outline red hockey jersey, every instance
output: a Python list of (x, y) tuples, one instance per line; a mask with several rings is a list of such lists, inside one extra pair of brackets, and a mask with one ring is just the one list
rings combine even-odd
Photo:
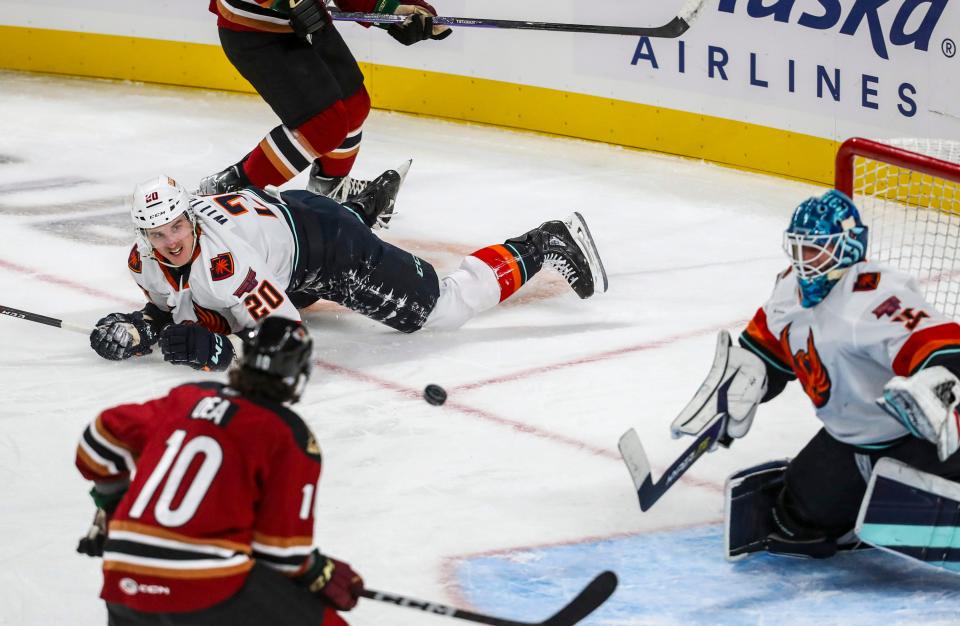
[(292, 576), (298, 573), (313, 547), (313, 498), (321, 467), (320, 450), (310, 430), (294, 412), (279, 404), (242, 397), (227, 386), (207, 383), (179, 386), (164, 397), (141, 404), (122, 405), (106, 410), (85, 429), (77, 449), (76, 465), (86, 478), (96, 481), (116, 481), (132, 475), (131, 485), (109, 522), (103, 562), (104, 582), (101, 598), (145, 612), (183, 612), (203, 609), (225, 600), (240, 589), (255, 559)]

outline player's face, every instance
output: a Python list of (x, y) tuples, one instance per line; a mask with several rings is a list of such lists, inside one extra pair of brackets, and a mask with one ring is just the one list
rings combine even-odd
[(154, 250), (159, 253), (175, 266), (184, 266), (190, 261), (194, 251), (195, 241), (193, 226), (185, 214), (180, 216), (168, 224), (146, 230), (147, 237)]
[(837, 253), (840, 242), (840, 236), (827, 236), (820, 238), (811, 238), (792, 235), (788, 233), (785, 239), (785, 250), (799, 276), (806, 278), (814, 278), (827, 273), (836, 267), (839, 261)]

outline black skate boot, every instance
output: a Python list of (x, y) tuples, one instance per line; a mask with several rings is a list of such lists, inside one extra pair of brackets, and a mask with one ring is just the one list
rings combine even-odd
[[(306, 187), (307, 190), (330, 198), (340, 203), (344, 203), (357, 198), (372, 181), (348, 176), (328, 177), (323, 175), (319, 162), (315, 161), (311, 169)], [(400, 176), (402, 182), (410, 168), (412, 159), (394, 169)]]
[(196, 191), (197, 195), (205, 196), (222, 194), (234, 192), (252, 185), (243, 169), (242, 162), (230, 166), (221, 172), (204, 177), (200, 182)]
[(507, 240), (506, 244), (513, 244), (524, 257), (528, 255), (535, 267), (541, 265), (551, 267), (560, 273), (579, 297), (585, 300), (598, 292), (603, 293), (608, 289), (607, 276), (592, 236), (583, 218), (577, 211), (563, 221), (549, 221), (520, 237)]
[(369, 227), (386, 229), (394, 213), (395, 202), (401, 185), (409, 169), (411, 160), (396, 169), (388, 170), (375, 179), (365, 183), (361, 191), (348, 197), (342, 204), (356, 211)]

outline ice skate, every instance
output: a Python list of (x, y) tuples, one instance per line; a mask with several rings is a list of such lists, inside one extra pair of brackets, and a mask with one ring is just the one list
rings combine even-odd
[[(343, 203), (356, 199), (373, 180), (354, 178), (348, 175), (344, 176), (328, 177), (322, 175), (319, 163), (315, 161), (311, 169), (306, 187), (308, 191), (326, 196), (338, 202)], [(412, 158), (393, 170), (399, 174), (402, 183), (412, 163)]]
[(204, 177), (200, 182), (196, 191), (196, 195), (207, 196), (235, 192), (246, 187), (250, 186), (250, 182), (247, 178), (243, 170), (242, 163), (238, 163), (230, 166), (221, 172)]
[[(382, 228), (386, 229), (394, 213), (395, 204), (398, 193), (412, 162), (410, 159), (395, 169), (388, 170), (375, 179), (368, 181), (353, 180), (348, 184), (361, 183), (360, 191), (351, 194), (344, 200), (337, 200), (343, 204), (358, 211), (370, 228)], [(341, 186), (346, 186), (346, 181), (342, 181)]]
[(510, 240), (506, 243), (516, 242), (534, 246), (538, 253), (543, 254), (543, 265), (555, 269), (568, 283), (581, 299), (586, 299), (598, 292), (603, 293), (608, 289), (607, 275), (591, 234), (582, 216), (575, 212), (564, 221), (555, 220), (546, 222), (539, 227), (514, 240)]

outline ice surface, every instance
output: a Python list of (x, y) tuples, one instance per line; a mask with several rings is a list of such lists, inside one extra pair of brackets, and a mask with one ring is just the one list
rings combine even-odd
[[(833, 569), (764, 566), (763, 576), (798, 582), (782, 600), (761, 602), (722, 590), (755, 583), (758, 574), (723, 562), (717, 524), (722, 514), (721, 486), (728, 473), (759, 461), (792, 455), (818, 427), (803, 393), (794, 388), (764, 407), (748, 439), (702, 459), (649, 513), (641, 513), (615, 445), (622, 431), (636, 426), (658, 474), (688, 442), (670, 440), (668, 426), (709, 369), (717, 329), (737, 330), (765, 298), (785, 261), (779, 249), (781, 231), (793, 205), (819, 190), (813, 186), (607, 145), (375, 111), (367, 122), (356, 174), (370, 177), (411, 157), (415, 159), (387, 238), (434, 262), (441, 274), (454, 268), (462, 255), (578, 209), (586, 217), (610, 274), (610, 293), (582, 302), (559, 279), (544, 272), (509, 301), (457, 332), (402, 335), (331, 305), (320, 305), (305, 315), (317, 341), (315, 373), (298, 411), (308, 420), (325, 452), (325, 468), (318, 494), (317, 542), (323, 550), (353, 564), (370, 587), (522, 619), (542, 619), (604, 567), (622, 574), (613, 614), (599, 614), (587, 624), (788, 623), (829, 594), (857, 594), (871, 579), (877, 556)], [(141, 296), (124, 267), (132, 239), (123, 203), (136, 182), (164, 172), (192, 187), (201, 177), (237, 161), (276, 123), (270, 110), (255, 96), (0, 72), (0, 288), (3, 304), (89, 325), (108, 312), (139, 309)], [(73, 553), (93, 514), (87, 486), (73, 467), (73, 449), (83, 426), (107, 405), (150, 398), (181, 382), (222, 377), (167, 365), (155, 355), (133, 362), (110, 363), (91, 353), (85, 336), (3, 317), (0, 330), (0, 625), (103, 625), (98, 562)], [(916, 582), (885, 579), (905, 605), (960, 608), (951, 578), (935, 577)], [(448, 619), (365, 601), (348, 617), (353, 626), (451, 623)], [(836, 618), (813, 612), (819, 623), (897, 622), (889, 603), (835, 602)], [(429, 406), (419, 396), (427, 383), (441, 384), (450, 395), (444, 407)], [(505, 565), (491, 571), (491, 554), (508, 563), (530, 560), (545, 563), (519, 576)], [(709, 566), (711, 585), (683, 574)], [(557, 581), (541, 604), (531, 604), (544, 582)], [(673, 584), (647, 586), (660, 570)], [(704, 600), (691, 608), (689, 593)]]

